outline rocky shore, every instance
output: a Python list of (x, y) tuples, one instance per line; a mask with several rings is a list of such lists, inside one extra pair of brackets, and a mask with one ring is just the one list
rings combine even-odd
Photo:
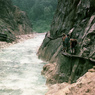
[(0, 41), (0, 51), (4, 48), (10, 47), (9, 46), (14, 44), (19, 43), (28, 39), (30, 39), (34, 37), (35, 37), (36, 33), (32, 33), (30, 34), (20, 35), (16, 36), (16, 40), (11, 43), (6, 42), (2, 41)]
[[(94, 86), (95, 82), (95, 66), (93, 66), (93, 68), (88, 70), (88, 72), (81, 77), (75, 82), (77, 83), (70, 84), (66, 82), (61, 83), (57, 83), (57, 82), (54, 84), (53, 85), (49, 84), (48, 83), (50, 83), (50, 81), (47, 81), (47, 82), (49, 88), (48, 92), (44, 95), (94, 95), (95, 93), (94, 94), (95, 90), (95, 84)], [(52, 79), (53, 75), (54, 77), (53, 72), (55, 71), (54, 67), (56, 66), (50, 66), (52, 65), (48, 64), (48, 68), (46, 72), (45, 70), (45, 76), (47, 76), (46, 79), (48, 76), (49, 80), (51, 76), (51, 81)], [(44, 67), (45, 69), (45, 66)], [(56, 81), (56, 78), (55, 79)]]
[(94, 81), (95, 77), (95, 67), (93, 67), (93, 69), (88, 70), (88, 72), (77, 80), (77, 82), (72, 84), (65, 83), (61, 83), (50, 86), (50, 89), (46, 95), (94, 95), (95, 89), (95, 84), (94, 86), (95, 82), (95, 79)]

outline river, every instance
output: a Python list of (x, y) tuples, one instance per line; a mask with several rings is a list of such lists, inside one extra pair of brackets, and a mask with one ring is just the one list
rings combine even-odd
[(44, 34), (36, 34), (34, 38), (26, 40), (26, 41), (15, 44), (7, 48), (2, 50), (0, 53), (0, 95), (45, 95), (46, 91), (47, 93), (47, 88), (45, 84), (46, 83), (46, 79), (41, 75), (41, 71), (45, 63), (39, 59), (38, 58), (36, 54), (38, 49), (42, 42), (44, 38)]

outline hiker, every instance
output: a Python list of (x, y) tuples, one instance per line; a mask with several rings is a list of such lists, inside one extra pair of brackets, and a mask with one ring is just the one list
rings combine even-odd
[(75, 53), (75, 48), (77, 44), (77, 40), (75, 39), (70, 39), (70, 45), (71, 53), (75, 54), (73, 53)]
[(66, 52), (66, 47), (65, 42), (66, 34), (64, 32), (62, 36), (63, 46), (63, 51)]
[(70, 37), (68, 33), (65, 39), (65, 44), (66, 50), (67, 52), (70, 45)]

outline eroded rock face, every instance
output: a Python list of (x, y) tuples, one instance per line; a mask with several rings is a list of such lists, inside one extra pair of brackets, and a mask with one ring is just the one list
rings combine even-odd
[[(38, 52), (38, 56), (44, 60), (48, 61), (52, 63), (55, 62), (57, 63), (56, 70), (57, 68), (57, 73), (63, 73), (66, 77), (63, 78), (63, 81), (65, 81), (64, 78), (68, 81), (73, 81), (73, 82), (85, 73), (87, 72), (87, 70), (93, 66), (95, 62), (95, 0), (58, 0), (58, 4), (56, 12), (52, 23), (51, 26), (50, 32), (47, 33), (45, 38)], [(71, 38), (75, 38), (78, 40), (78, 44), (76, 50), (76, 56), (66, 56), (62, 55), (62, 38), (59, 36), (63, 34), (63, 33), (70, 34), (71, 36)], [(56, 73), (55, 74), (56, 76)]]
[(95, 85), (92, 84), (95, 84), (95, 69), (93, 68), (94, 69), (90, 69), (89, 72), (88, 72), (77, 80), (77, 82), (72, 84), (65, 83), (57, 84), (52, 85), (49, 90), (47, 94), (45, 95), (94, 95), (95, 89)]
[[(12, 5), (12, 4), (11, 0), (0, 0), (0, 33), (3, 34), (7, 35), (7, 37), (6, 41), (10, 41), (8, 42), (15, 40), (15, 35), (18, 35), (30, 33), (32, 32), (31, 25), (28, 19), (26, 14), (24, 14), (26, 13), (22, 11), (17, 7)], [(0, 39), (2, 39), (1, 37)]]

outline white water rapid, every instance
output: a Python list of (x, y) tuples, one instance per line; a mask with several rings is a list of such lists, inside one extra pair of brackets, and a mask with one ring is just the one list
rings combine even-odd
[(47, 88), (45, 84), (46, 80), (45, 79), (41, 74), (41, 71), (44, 65), (44, 63), (40, 60), (37, 58), (36, 54), (37, 50), (41, 44), (44, 38), (44, 34), (36, 34), (34, 38), (30, 39), (20, 43), (18, 43), (7, 48), (2, 50), (2, 52), (0, 52), (0, 95), (45, 95)]

